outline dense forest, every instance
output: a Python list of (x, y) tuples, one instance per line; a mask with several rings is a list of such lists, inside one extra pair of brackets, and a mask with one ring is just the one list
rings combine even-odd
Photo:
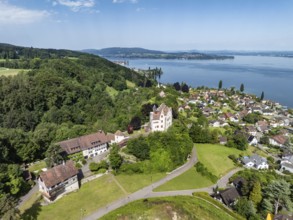
[[(141, 102), (150, 98), (152, 91), (136, 86), (143, 85), (145, 77), (131, 70), (96, 56), (68, 51), (58, 50), (50, 50), (16, 47), (9, 45), (0, 45), (0, 55), (3, 66), (13, 63), (17, 65), (8, 68), (21, 68), (29, 70), (12, 77), (0, 76), (0, 211), (0, 216), (7, 211), (14, 211), (10, 208), (15, 206), (18, 198), (30, 188), (22, 177), (21, 164), (44, 158), (47, 150), (50, 146), (58, 141), (97, 131), (101, 129), (107, 132), (114, 132), (118, 129), (125, 130), (134, 116), (143, 116), (141, 109)], [(21, 66), (26, 62), (29, 66)]]

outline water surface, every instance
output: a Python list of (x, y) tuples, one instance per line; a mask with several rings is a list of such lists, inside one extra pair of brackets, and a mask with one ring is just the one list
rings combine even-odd
[(254, 94), (260, 96), (262, 91), (264, 91), (265, 99), (270, 99), (292, 108), (293, 106), (293, 58), (274, 57), (254, 56), (235, 56), (235, 59), (227, 60), (174, 60), (152, 59), (135, 59), (129, 60), (129, 67), (134, 68), (146, 69), (150, 68), (161, 67), (164, 73), (161, 78), (161, 82), (165, 83), (184, 82), (193, 87), (204, 86), (217, 88), (219, 80), (223, 80), (223, 88), (229, 88), (233, 86), (238, 89), (239, 89), (242, 82), (245, 88), (245, 92)]

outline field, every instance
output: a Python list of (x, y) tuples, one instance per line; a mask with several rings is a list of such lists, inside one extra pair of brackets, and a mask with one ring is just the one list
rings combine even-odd
[(40, 161), (39, 161), (29, 166), (28, 170), (31, 172), (37, 171), (41, 171), (42, 168), (46, 168), (46, 164), (44, 160)]
[(221, 219), (229, 220), (235, 219), (225, 211), (220, 209), (215, 205), (204, 200), (203, 199), (189, 196), (178, 196), (174, 197), (170, 197), (156, 198), (141, 200), (133, 202), (114, 211), (99, 219), (106, 220), (111, 220), (116, 219), (121, 220), (130, 219), (128, 220), (141, 219), (157, 219), (164, 220), (175, 219), (179, 219), (188, 220), (186, 219), (201, 220), (203, 219), (208, 220), (223, 220)]
[(24, 219), (57, 220), (59, 219), (62, 220), (68, 219), (72, 220), (81, 218), (81, 216), (85, 216), (91, 213), (95, 210), (124, 196), (124, 194), (114, 181), (110, 175), (106, 175), (97, 179), (85, 184), (76, 192), (71, 193), (65, 196), (61, 199), (52, 204), (45, 206), (41, 206), (39, 202), (35, 203), (31, 208), (25, 211), (22, 217)]
[(194, 167), (193, 167), (181, 175), (171, 180), (155, 189), (153, 190), (156, 191), (166, 191), (181, 190), (194, 189), (201, 188), (213, 185), (213, 183), (207, 178), (198, 173)]
[(18, 69), (12, 69), (4, 68), (0, 67), (0, 76), (12, 76), (16, 75), (20, 72), (22, 71), (26, 71), (28, 70)]
[(210, 172), (219, 177), (220, 177), (227, 173), (234, 168), (235, 168), (235, 166), (232, 160), (227, 157), (232, 154), (233, 154), (237, 156), (240, 154), (245, 154), (245, 152), (239, 150), (234, 148), (229, 148), (222, 145), (208, 144), (196, 144), (196, 149), (199, 161), (205, 165)]
[(116, 177), (117, 181), (119, 182), (128, 193), (132, 193), (144, 187), (149, 185), (153, 182), (155, 182), (161, 179), (166, 176), (164, 173), (157, 173), (155, 174), (143, 174), (125, 175), (126, 174), (118, 175)]

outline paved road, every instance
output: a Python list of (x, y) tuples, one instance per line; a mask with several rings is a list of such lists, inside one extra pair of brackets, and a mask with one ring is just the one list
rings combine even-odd
[(153, 193), (152, 190), (157, 187), (176, 177), (180, 175), (194, 166), (194, 165), (197, 161), (197, 157), (195, 148), (193, 148), (190, 159), (189, 159), (187, 163), (168, 174), (167, 176), (160, 180), (140, 190), (118, 200), (98, 210), (89, 216), (88, 216), (83, 219), (88, 220), (95, 220), (110, 212), (131, 202), (140, 199), (152, 197)]
[(39, 188), (38, 183), (38, 181), (35, 181), (35, 183), (36, 183), (33, 187), (27, 194), (20, 198), (19, 204), (17, 205), (17, 209), (18, 208), (31, 197), (34, 193), (38, 192)]
[(136, 200), (147, 198), (156, 197), (175, 196), (182, 195), (191, 196), (195, 192), (206, 192), (211, 193), (213, 192), (213, 188), (217, 186), (221, 188), (226, 187), (230, 177), (243, 168), (237, 168), (231, 171), (220, 179), (217, 183), (209, 187), (197, 189), (183, 190), (173, 191), (157, 192), (153, 192), (153, 189), (180, 175), (192, 167), (197, 162), (197, 158), (195, 148), (194, 148), (192, 152), (191, 157), (187, 163), (168, 174), (166, 177), (136, 192), (111, 203), (106, 206), (101, 208), (89, 216), (85, 217), (84, 220), (95, 220), (116, 209)]
[(87, 162), (81, 169), (84, 176), (84, 177), (88, 177), (88, 176), (92, 175), (92, 173), (89, 169), (89, 164), (92, 162), (96, 162), (96, 163), (100, 162), (109, 154), (109, 150), (107, 150), (107, 151), (103, 153), (92, 158), (87, 159)]

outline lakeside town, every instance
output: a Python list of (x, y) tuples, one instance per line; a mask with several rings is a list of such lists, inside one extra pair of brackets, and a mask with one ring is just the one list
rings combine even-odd
[[(252, 95), (246, 94), (242, 91), (237, 91), (233, 88), (229, 89), (188, 88), (188, 91), (180, 92), (177, 98), (178, 107), (176, 110), (178, 117), (188, 119), (187, 127), (192, 127), (192, 121), (197, 122), (203, 120), (201, 127), (207, 126), (211, 130), (217, 131), (216, 134), (217, 139), (214, 143), (230, 147), (234, 140), (240, 149), (242, 144), (236, 140), (231, 139), (231, 135), (235, 137), (241, 137), (245, 143), (255, 149), (253, 154), (247, 155), (243, 154), (242, 157), (233, 156), (229, 155), (232, 160), (242, 168), (256, 170), (254, 172), (258, 172), (257, 170), (273, 170), (279, 175), (292, 175), (293, 171), (293, 161), (292, 142), (293, 124), (292, 111), (275, 102), (258, 98)], [(64, 153), (72, 159), (62, 164), (41, 172), (38, 180), (39, 190), (48, 205), (58, 199), (62, 199), (63, 194), (78, 190), (79, 187), (84, 187), (78, 182), (84, 183), (91, 181), (102, 176), (104, 174), (95, 174), (89, 170), (91, 166), (87, 162), (94, 161), (96, 157), (99, 157), (98, 161), (101, 165), (102, 161), (109, 161), (109, 152), (113, 144), (119, 146), (121, 157), (126, 157), (123, 148), (127, 147), (127, 143), (130, 139), (134, 139), (142, 135), (146, 136), (153, 132), (166, 132), (168, 128), (172, 125), (172, 106), (168, 106), (164, 104), (164, 99), (171, 94), (168, 93), (170, 85), (159, 84), (156, 89), (162, 102), (160, 106), (153, 105), (152, 110), (149, 114), (149, 121), (133, 134), (129, 131), (110, 133), (106, 133), (103, 131), (63, 141), (56, 144), (61, 147), (63, 155)], [(232, 207), (243, 194), (241, 188), (245, 183), (246, 179), (238, 177), (231, 182), (228, 181), (226, 186), (220, 190), (209, 193), (212, 197), (220, 201), (228, 207)], [(109, 165), (105, 165), (102, 170), (108, 173)], [(276, 214), (275, 219), (280, 219), (281, 214)], [(83, 165), (84, 158), (88, 161)], [(83, 159), (79, 159), (82, 154)], [(79, 171), (76, 167), (81, 168)], [(80, 164), (77, 166), (73, 164)]]

